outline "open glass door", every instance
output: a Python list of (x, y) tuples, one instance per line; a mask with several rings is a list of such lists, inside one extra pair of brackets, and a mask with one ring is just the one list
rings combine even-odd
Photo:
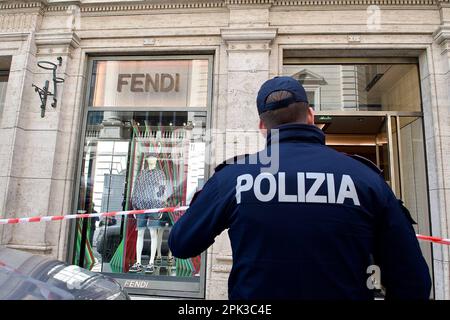
[[(391, 115), (389, 118), (390, 127), (389, 136), (391, 171), (395, 177), (393, 189), (397, 197), (402, 200), (410, 212), (412, 217), (417, 223), (414, 227), (417, 233), (428, 235), (430, 231), (429, 202), (427, 188), (426, 163), (424, 145), (424, 140), (422, 118), (417, 116), (409, 116)], [(420, 244), (427, 261), (431, 263), (431, 245), (423, 242)]]

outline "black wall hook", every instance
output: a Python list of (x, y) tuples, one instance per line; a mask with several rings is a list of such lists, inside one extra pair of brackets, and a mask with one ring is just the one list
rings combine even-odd
[(43, 88), (40, 88), (32, 83), (32, 87), (35, 87), (35, 92), (38, 92), (41, 102), (41, 117), (43, 118), (45, 115), (45, 110), (48, 96), (53, 96), (53, 101), (51, 105), (55, 109), (57, 105), (57, 83), (63, 83), (64, 79), (56, 76), (56, 71), (58, 67), (62, 65), (62, 57), (57, 57), (58, 65), (52, 62), (48, 61), (38, 61), (37, 64), (40, 68), (52, 71), (53, 80), (53, 93), (48, 90), (49, 86), (49, 82), (50, 81), (46, 80)]

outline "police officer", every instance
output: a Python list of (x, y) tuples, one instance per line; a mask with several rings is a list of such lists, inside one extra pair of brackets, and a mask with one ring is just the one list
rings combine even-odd
[[(343, 299), (364, 300), (373, 299), (374, 292), (370, 284), (368, 270), (378, 270), (387, 299), (429, 299), (431, 287), (430, 275), (409, 218), (376, 167), (363, 159), (355, 159), (325, 146), (325, 135), (314, 124), (314, 112), (308, 103), (305, 89), (291, 77), (276, 77), (265, 82), (258, 93), (257, 104), (260, 120), (260, 129), (268, 129), (267, 147), (256, 155), (246, 156), (235, 164), (224, 163), (217, 168), (200, 193), (195, 197), (187, 211), (174, 226), (169, 237), (169, 244), (174, 256), (181, 258), (197, 256), (213, 244), (216, 236), (227, 228), (232, 247), (233, 265), (229, 279), (229, 299)], [(268, 154), (278, 159), (278, 172), (269, 171), (263, 161), (243, 161), (255, 156), (259, 159)]]

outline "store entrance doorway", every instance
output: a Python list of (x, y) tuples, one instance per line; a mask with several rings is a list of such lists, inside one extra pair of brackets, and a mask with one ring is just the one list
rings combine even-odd
[(315, 122), (326, 135), (326, 144), (337, 151), (352, 155), (354, 154), (362, 156), (370, 160), (374, 163), (383, 171), (383, 175), (388, 184), (392, 186), (392, 182), (389, 157), (389, 147), (387, 129), (387, 116), (341, 116), (319, 115), (315, 117)]
[(391, 187), (398, 198), (407, 201), (410, 192), (411, 184), (426, 184), (424, 150), (421, 117), (413, 114), (385, 114), (367, 115), (363, 114), (350, 116), (346, 115), (317, 114), (315, 118), (316, 123), (326, 135), (326, 144), (338, 151), (350, 154), (356, 154), (367, 158), (377, 165), (383, 172), (383, 177)]
[[(379, 167), (385, 180), (392, 189), (397, 197), (403, 201), (417, 223), (414, 227), (417, 233), (428, 234), (430, 229), (429, 218), (425, 153), (423, 135), (422, 117), (414, 113), (375, 112), (370, 114), (361, 113), (352, 115), (348, 115), (317, 112), (314, 123), (326, 134), (326, 145), (340, 152), (359, 155), (369, 159)], [(429, 245), (421, 243), (422, 250), (427, 261), (431, 266), (431, 249)]]

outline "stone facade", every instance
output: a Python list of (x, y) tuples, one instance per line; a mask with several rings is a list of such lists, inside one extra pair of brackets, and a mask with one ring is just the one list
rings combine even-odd
[[(0, 218), (54, 214), (69, 214), (74, 210), (75, 180), (80, 149), (87, 73), (87, 59), (89, 54), (155, 54), (214, 53), (212, 112), (212, 127), (219, 129), (257, 129), (258, 119), (255, 107), (255, 95), (261, 83), (268, 78), (282, 73), (283, 55), (286, 50), (364, 50), (366, 57), (377, 56), (378, 49), (391, 50), (392, 55), (410, 55), (419, 59), (424, 117), (432, 235), (450, 238), (450, 146), (450, 0), (444, 0), (238, 0), (110, 1), (100, 0), (58, 1), (6, 1), (0, 0), (0, 56), (12, 56), (5, 106), (0, 116)], [(0, 226), (0, 244), (67, 260), (68, 227), (64, 222)], [(225, 232), (208, 251), (206, 298), (226, 298), (228, 274), (232, 263), (229, 242)], [(50, 76), (35, 64), (40, 60), (55, 60), (59, 55), (64, 59), (57, 73), (66, 80), (58, 92), (58, 108), (47, 108), (45, 119), (40, 118), (39, 99), (31, 84), (41, 84)], [(450, 299), (449, 246), (433, 245), (435, 299)], [(220, 160), (226, 157), (222, 154), (215, 154)], [(373, 21), (373, 9), (378, 14)]]

